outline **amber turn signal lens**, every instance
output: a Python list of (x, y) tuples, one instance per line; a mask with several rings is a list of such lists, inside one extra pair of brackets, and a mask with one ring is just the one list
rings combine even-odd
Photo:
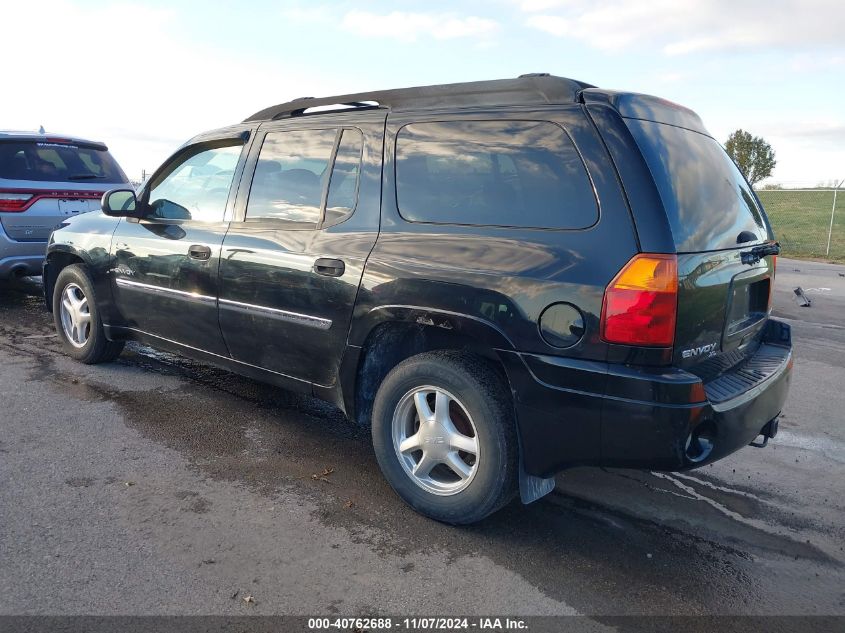
[(602, 337), (606, 342), (637, 346), (672, 347), (674, 339), (677, 311), (678, 277), (676, 256), (664, 254), (638, 254), (628, 262), (611, 282), (605, 292), (602, 310)]

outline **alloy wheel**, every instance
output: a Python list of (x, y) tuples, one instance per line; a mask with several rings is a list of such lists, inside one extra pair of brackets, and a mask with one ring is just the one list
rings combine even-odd
[(62, 293), (60, 308), (61, 321), (64, 333), (68, 341), (76, 348), (83, 348), (89, 339), (91, 328), (91, 314), (88, 299), (82, 289), (76, 283), (70, 283), (64, 289)]
[(469, 485), (477, 472), (480, 449), (475, 425), (467, 410), (457, 398), (442, 388), (430, 386), (423, 386), (412, 389), (401, 398), (395, 410), (392, 423), (394, 449), (403, 468), (412, 481), (425, 490), (437, 495), (445, 496), (459, 493)]

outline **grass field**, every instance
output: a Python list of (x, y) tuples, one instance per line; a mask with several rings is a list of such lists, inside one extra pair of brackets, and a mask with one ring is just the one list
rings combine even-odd
[(830, 252), (827, 256), (826, 251), (833, 196), (833, 190), (764, 190), (757, 192), (768, 215), (776, 236), (782, 247), (782, 255), (787, 257), (823, 259), (838, 262), (845, 262), (845, 192), (840, 191), (836, 201), (836, 210), (830, 247)]

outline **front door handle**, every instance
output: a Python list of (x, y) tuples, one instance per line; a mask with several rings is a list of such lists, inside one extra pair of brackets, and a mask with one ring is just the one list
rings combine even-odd
[(208, 260), (211, 255), (211, 250), (209, 246), (196, 244), (190, 246), (188, 252), (189, 257), (199, 260)]
[(343, 275), (345, 271), (345, 263), (340, 259), (320, 258), (316, 260), (313, 268), (316, 273), (326, 276), (335, 277), (339, 277)]

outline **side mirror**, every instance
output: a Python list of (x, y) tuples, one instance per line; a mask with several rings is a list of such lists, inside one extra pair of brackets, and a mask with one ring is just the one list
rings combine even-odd
[(136, 215), (137, 203), (135, 192), (129, 189), (117, 189), (106, 192), (101, 199), (101, 208), (104, 214), (114, 217), (133, 217)]

